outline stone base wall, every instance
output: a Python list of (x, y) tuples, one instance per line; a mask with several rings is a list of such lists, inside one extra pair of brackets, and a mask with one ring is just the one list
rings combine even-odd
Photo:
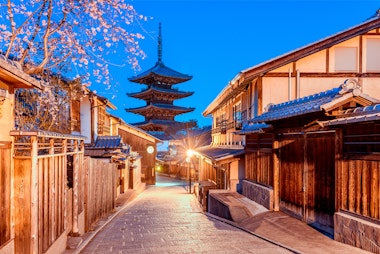
[(224, 190), (209, 190), (208, 201), (208, 212), (222, 218), (233, 221), (232, 220), (232, 219), (228, 206), (216, 198), (214, 197), (213, 193), (224, 192), (226, 191)]
[(67, 244), (67, 239), (68, 239), (66, 234), (64, 233), (59, 237), (57, 239), (49, 248), (45, 253), (46, 254), (51, 254), (62, 253), (66, 250)]
[(245, 180), (243, 180), (243, 187), (242, 194), (248, 198), (263, 206), (269, 210), (273, 210), (273, 189)]
[(380, 253), (380, 225), (364, 219), (356, 217), (352, 215), (343, 212), (339, 212), (334, 214), (334, 239), (337, 241), (354, 246), (373, 253)]

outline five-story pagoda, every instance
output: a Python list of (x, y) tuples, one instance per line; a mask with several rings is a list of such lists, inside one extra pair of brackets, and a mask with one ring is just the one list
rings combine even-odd
[(161, 24), (159, 24), (158, 49), (158, 61), (153, 67), (142, 73), (129, 79), (132, 82), (146, 85), (147, 87), (136, 93), (126, 93), (130, 97), (140, 99), (145, 101), (146, 105), (141, 107), (125, 109), (126, 111), (144, 116), (145, 120), (143, 122), (133, 123), (133, 125), (138, 127), (163, 140), (171, 139), (172, 135), (179, 131), (196, 126), (196, 121), (182, 122), (176, 121), (175, 118), (177, 115), (191, 112), (196, 108), (190, 108), (174, 105), (173, 101), (193, 95), (193, 92), (184, 92), (172, 87), (174, 85), (188, 81), (193, 77), (179, 72), (178, 72), (164, 65), (162, 58), (162, 47)]

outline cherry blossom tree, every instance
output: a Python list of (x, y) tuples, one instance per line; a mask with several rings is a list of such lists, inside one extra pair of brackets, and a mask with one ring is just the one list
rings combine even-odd
[(41, 74), (47, 70), (73, 78), (81, 77), (82, 83), (89, 84), (93, 81), (102, 83), (109, 87), (111, 83), (109, 68), (111, 63), (109, 56), (116, 53), (120, 59), (124, 58), (126, 63), (135, 69), (139, 68), (139, 59), (146, 57), (143, 51), (139, 46), (139, 41), (144, 38), (139, 32), (140, 22), (148, 20), (145, 16), (138, 14), (132, 5), (123, 0), (6, 0), (0, 6), (0, 49), (5, 58), (19, 62), (26, 72), (32, 74)]
[(44, 81), (44, 87), (43, 91), (19, 89), (16, 93), (15, 113), (16, 117), (16, 128), (23, 129), (37, 129), (64, 132), (70, 131), (68, 123), (70, 101), (80, 99), (80, 88), (93, 82), (103, 83), (106, 89), (113, 85), (109, 69), (110, 65), (115, 64), (111, 61), (112, 55), (117, 55), (118, 61), (123, 60), (123, 65), (127, 65), (134, 69), (139, 70), (139, 60), (144, 58), (145, 54), (139, 46), (139, 41), (145, 38), (137, 31), (142, 30), (140, 22), (147, 21), (146, 17), (137, 13), (133, 6), (124, 0), (4, 0), (0, 5), (0, 57), (17, 62), (19, 67), (24, 71)]

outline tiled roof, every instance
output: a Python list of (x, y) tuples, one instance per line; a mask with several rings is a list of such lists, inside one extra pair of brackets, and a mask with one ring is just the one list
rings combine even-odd
[(331, 120), (322, 122), (319, 122), (324, 126), (328, 126), (341, 125), (355, 123), (373, 121), (380, 121), (380, 104), (377, 104), (373, 105), (364, 107), (360, 107), (353, 109), (348, 110), (340, 117), (336, 119)]
[(263, 133), (264, 131), (264, 129), (268, 129), (272, 127), (272, 125), (264, 123), (250, 123), (243, 125), (242, 131), (235, 132), (238, 134), (243, 135), (257, 133)]
[(131, 78), (128, 79), (133, 82), (142, 83), (146, 84), (147, 79), (156, 77), (160, 79), (161, 78), (168, 78), (176, 80), (172, 84), (180, 83), (191, 79), (193, 77), (186, 74), (183, 74), (172, 69), (164, 65), (163, 61), (158, 61), (153, 67), (142, 73)]
[(161, 93), (170, 94), (174, 95), (179, 98), (182, 98), (190, 96), (194, 94), (194, 92), (190, 92), (180, 91), (176, 89), (167, 89), (158, 87), (154, 87), (152, 86), (139, 92), (131, 93), (127, 93), (127, 96), (133, 97), (137, 97), (138, 98), (145, 94), (154, 93)]
[(119, 148), (122, 146), (121, 137), (119, 136), (98, 136), (94, 146), (94, 148)]
[(332, 109), (338, 105), (342, 104), (355, 97), (355, 101), (359, 101), (363, 105), (369, 105), (380, 102), (378, 100), (367, 95), (361, 92), (361, 88), (355, 79), (347, 79), (339, 87), (316, 94), (274, 105), (270, 105), (264, 113), (250, 120), (250, 123), (258, 123), (267, 122), (303, 115), (310, 113), (319, 112), (325, 110), (327, 111)]
[(128, 112), (135, 112), (137, 113), (142, 111), (154, 109), (154, 108), (159, 109), (163, 109), (173, 111), (182, 112), (180, 113), (190, 112), (194, 110), (196, 108), (191, 108), (178, 106), (169, 104), (163, 104), (153, 103), (151, 104), (136, 108), (134, 108), (124, 109)]
[(244, 154), (244, 148), (229, 148), (219, 147), (208, 146), (197, 149), (195, 150), (200, 154), (213, 160), (218, 161), (232, 157), (237, 157), (240, 155)]
[(189, 122), (180, 122), (173, 120), (168, 120), (152, 119), (152, 120), (135, 123), (133, 125), (143, 128), (149, 126), (160, 126), (164, 128), (162, 129), (171, 128), (175, 129), (179, 128), (183, 128), (187, 126), (194, 127), (192, 126), (188, 125), (192, 123), (191, 121)]
[(341, 88), (335, 88), (330, 90), (309, 96), (275, 105), (270, 105), (267, 111), (251, 120), (253, 122), (263, 122), (277, 120), (292, 117), (309, 113), (317, 112), (323, 110), (323, 105), (333, 101), (335, 98), (343, 96), (339, 94)]
[(130, 150), (129, 148), (125, 149), (120, 136), (98, 136), (96, 141), (94, 145), (92, 146), (86, 146), (84, 151), (85, 155), (85, 156), (98, 157), (107, 157), (107, 158), (118, 155), (125, 156), (129, 154)]

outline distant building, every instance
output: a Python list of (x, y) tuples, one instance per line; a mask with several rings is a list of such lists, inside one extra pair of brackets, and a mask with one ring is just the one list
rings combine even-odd
[(162, 47), (161, 24), (159, 26), (158, 49), (158, 61), (153, 67), (142, 73), (129, 79), (132, 82), (146, 85), (148, 87), (139, 92), (127, 94), (128, 96), (146, 101), (146, 105), (141, 107), (133, 108), (127, 108), (126, 111), (144, 116), (145, 118), (144, 122), (133, 123), (134, 126), (138, 127), (163, 140), (169, 140), (176, 132), (196, 126), (196, 121), (181, 122), (174, 120), (177, 115), (191, 112), (196, 108), (191, 108), (174, 105), (174, 101), (183, 98), (191, 96), (194, 92), (187, 92), (181, 91), (171, 86), (190, 80), (192, 76), (180, 73), (164, 65), (162, 58)]

